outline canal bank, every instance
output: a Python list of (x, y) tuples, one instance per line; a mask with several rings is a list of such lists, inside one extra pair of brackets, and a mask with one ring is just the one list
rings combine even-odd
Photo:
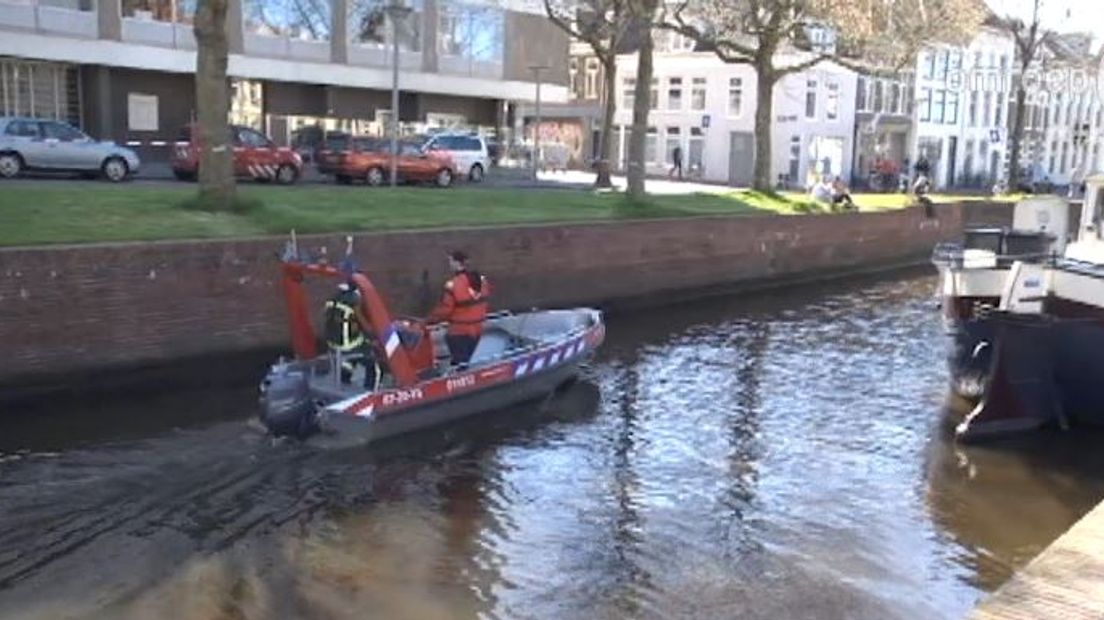
[[(495, 305), (500, 308), (589, 304), (615, 310), (811, 279), (821, 279), (925, 261), (934, 243), (957, 236), (975, 210), (990, 220), (1008, 212), (1008, 206), (947, 205), (935, 207), (933, 218), (916, 208), (888, 212), (833, 215), (678, 218), (579, 224), (435, 230), (356, 235), (354, 255), (398, 314), (422, 314), (435, 300), (445, 275), (445, 251), (463, 247), (495, 284)], [(220, 241), (137, 243), (0, 249), (0, 339), (6, 346), (0, 366), (0, 394), (51, 385), (98, 373), (122, 374), (130, 370), (286, 346), (286, 323), (278, 286), (277, 256), (284, 240), (263, 238)], [(346, 244), (340, 235), (302, 236), (301, 247), (338, 257)], [(328, 290), (316, 287), (313, 291), (319, 303)]]
[(1098, 620), (1104, 617), (1104, 502), (1085, 516), (991, 596), (975, 609), (967, 620)]

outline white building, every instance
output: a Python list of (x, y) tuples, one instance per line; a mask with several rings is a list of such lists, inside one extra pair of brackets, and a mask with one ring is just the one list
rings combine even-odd
[(1007, 148), (1009, 99), (1011, 91), (1010, 67), (1014, 56), (1014, 42), (1008, 34), (986, 25), (966, 47), (940, 46), (927, 49), (919, 55), (916, 68), (916, 101), (914, 141), (911, 160), (914, 165), (922, 154), (930, 163), (932, 181), (936, 187), (990, 187), (1002, 174)]
[[(1074, 35), (1050, 37), (1040, 51), (1034, 74), (1026, 84), (1028, 93), (1024, 121), (1025, 128), (1020, 165), (1028, 172), (1023, 181), (1049, 183), (1060, 186), (1078, 181), (1088, 174), (1104, 170), (1104, 156), (1101, 145), (1104, 141), (1104, 105), (1101, 88), (1094, 88), (1094, 82), (1079, 78), (1094, 75), (1095, 69), (1089, 41)], [(1055, 78), (1049, 81), (1040, 78), (1048, 75)]]
[[(652, 174), (666, 174), (671, 166), (674, 147), (682, 148), (685, 177), (746, 187), (752, 181), (755, 149), (754, 126), (756, 96), (756, 75), (749, 65), (724, 63), (711, 52), (695, 52), (678, 36), (657, 43), (646, 149), (647, 171)], [(806, 180), (817, 174), (840, 175), (847, 179), (851, 176), (855, 114), (856, 74), (835, 65), (824, 63), (812, 69), (785, 77), (775, 86), (773, 99), (771, 179), (783, 176), (791, 186), (805, 186)], [(614, 151), (619, 168), (625, 167), (632, 116), (637, 56), (633, 54), (619, 56), (617, 65), (618, 85)]]

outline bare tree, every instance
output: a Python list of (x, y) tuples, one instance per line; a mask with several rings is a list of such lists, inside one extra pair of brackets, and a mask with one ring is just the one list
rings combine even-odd
[(1043, 0), (1034, 0), (1030, 22), (1026, 23), (1021, 19), (1010, 17), (1001, 20), (1001, 25), (1013, 38), (1015, 45), (1019, 75), (1016, 81), (1016, 89), (1013, 116), (1013, 125), (1010, 138), (1009, 177), (1008, 188), (1014, 192), (1019, 185), (1021, 173), (1020, 164), (1024, 129), (1027, 89), (1025, 80), (1049, 35), (1041, 26), (1040, 15)]
[[(724, 62), (752, 65), (756, 72), (755, 154), (753, 188), (770, 192), (771, 126), (774, 85), (787, 75), (803, 71), (825, 61), (831, 61), (864, 72), (895, 71), (910, 63), (924, 46), (937, 42), (963, 42), (975, 31), (985, 15), (985, 7), (977, 0), (680, 0), (679, 4), (669, 5), (662, 19), (664, 27), (680, 32), (716, 54)], [(834, 44), (817, 49), (806, 49), (811, 28), (820, 28), (834, 34)]]
[(200, 152), (198, 176), (200, 205), (213, 210), (230, 210), (234, 205), (236, 190), (232, 161), (233, 156), (228, 119), (230, 104), (229, 82), (227, 77), (228, 41), (226, 26), (228, 0), (199, 0), (194, 20), (194, 31), (197, 42), (196, 83), (196, 99)]
[(611, 187), (610, 171), (612, 155), (612, 131), (616, 102), (616, 56), (621, 46), (629, 26), (631, 17), (627, 5), (628, 0), (544, 0), (545, 10), (550, 20), (571, 37), (588, 45), (603, 68), (603, 86), (601, 97), (603, 112), (598, 145), (599, 160), (596, 164), (596, 187), (606, 188)]
[(634, 36), (638, 38), (636, 81), (634, 91), (634, 103), (632, 113), (632, 123), (628, 149), (627, 191), (630, 198), (641, 201), (645, 195), (646, 159), (646, 141), (648, 125), (648, 115), (652, 105), (652, 83), (654, 72), (654, 45), (653, 30), (657, 16), (659, 4), (658, 0), (630, 0), (629, 5)]

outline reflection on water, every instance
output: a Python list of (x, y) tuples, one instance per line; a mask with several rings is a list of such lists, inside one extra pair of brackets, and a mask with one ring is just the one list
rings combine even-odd
[(547, 401), (366, 450), (321, 453), (290, 443), (272, 445), (248, 422), (254, 390), (184, 394), (96, 408), (97, 429), (83, 427), (91, 410), (68, 403), (61, 412), (35, 411), (35, 423), (5, 421), (0, 429), (0, 617), (39, 618), (720, 618), (957, 618), (1104, 496), (1104, 458), (1091, 448), (1100, 435), (1045, 435), (992, 446), (963, 448), (950, 444), (939, 420), (944, 394), (943, 340), (929, 276), (685, 305), (612, 321), (608, 345), (584, 379)]

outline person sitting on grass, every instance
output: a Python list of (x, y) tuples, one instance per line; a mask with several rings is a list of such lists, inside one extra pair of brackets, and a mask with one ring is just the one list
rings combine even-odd
[(929, 195), (931, 188), (931, 183), (929, 179), (926, 175), (920, 175), (913, 186), (913, 192), (916, 198), (917, 203), (924, 208), (925, 216), (929, 218), (934, 217), (933, 203)]
[(848, 188), (843, 182), (841, 178), (837, 176), (833, 180), (831, 186), (832, 196), (831, 200), (834, 208), (839, 206), (846, 210), (858, 210), (853, 201)]
[(832, 185), (828, 182), (826, 178), (822, 177), (811, 187), (811, 196), (816, 202), (831, 206), (834, 202)]

